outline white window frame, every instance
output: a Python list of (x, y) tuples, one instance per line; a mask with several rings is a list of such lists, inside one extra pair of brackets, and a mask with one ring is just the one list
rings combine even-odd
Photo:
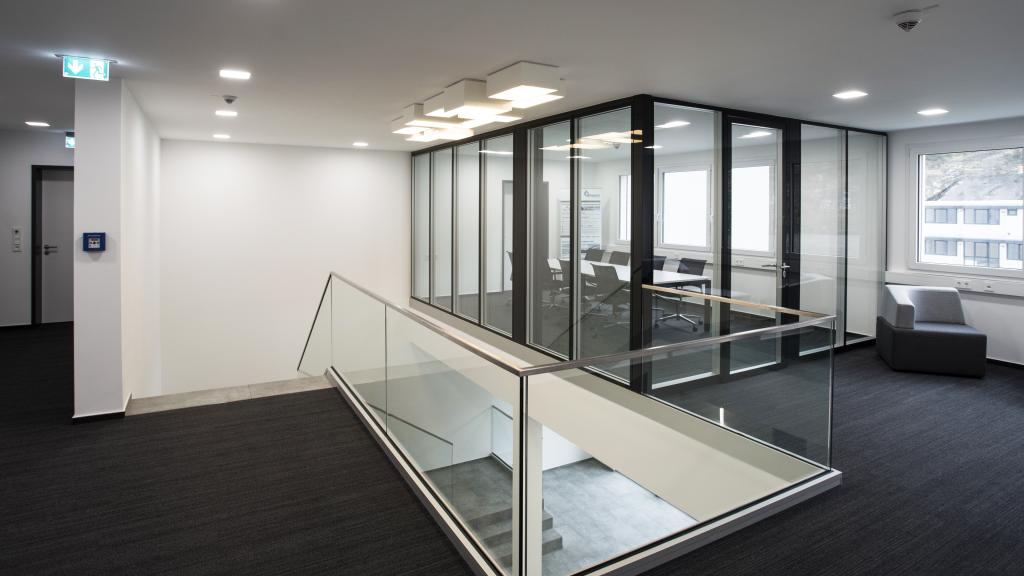
[[(657, 167), (655, 222), (655, 248), (681, 251), (714, 252), (713, 235), (716, 203), (714, 201), (714, 182), (713, 165), (694, 162), (693, 164), (676, 164)], [(708, 212), (705, 224), (705, 246), (675, 244), (663, 242), (664, 234), (664, 177), (667, 172), (696, 172), (705, 170), (707, 177), (707, 193), (706, 204)]]
[[(951, 276), (987, 277), (1024, 280), (1024, 270), (979, 267), (921, 262), (920, 258), (923, 251), (921, 233), (924, 223), (924, 212), (921, 208), (920, 179), (920, 156), (925, 155), (1016, 148), (1024, 148), (1024, 135), (1014, 137), (973, 139), (908, 145), (906, 149), (906, 191), (906, 213), (907, 223), (906, 260), (908, 269)], [(1007, 240), (1006, 242), (1016, 242), (1016, 240)]]
[(738, 255), (776, 259), (779, 246), (779, 232), (780, 220), (778, 205), (782, 184), (777, 165), (777, 157), (766, 157), (764, 158), (754, 158), (735, 161), (729, 169), (738, 168), (751, 168), (765, 166), (769, 167), (769, 176), (772, 188), (770, 189), (769, 206), (770, 219), (769, 226), (769, 243), (770, 249), (766, 251), (732, 249), (732, 255)]

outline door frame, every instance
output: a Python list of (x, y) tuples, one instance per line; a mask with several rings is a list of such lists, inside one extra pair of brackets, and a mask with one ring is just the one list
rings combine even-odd
[(42, 216), (42, 184), (44, 171), (66, 171), (74, 173), (74, 165), (31, 165), (31, 172), (31, 306), (31, 325), (42, 325), (42, 235), (43, 231)]

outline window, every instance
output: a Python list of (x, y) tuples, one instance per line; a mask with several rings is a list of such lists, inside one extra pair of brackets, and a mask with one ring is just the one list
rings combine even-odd
[(957, 256), (957, 240), (935, 239), (926, 239), (925, 244), (925, 253), (930, 255), (949, 256)]
[(999, 275), (1000, 271), (1021, 271), (1020, 247), (1024, 237), (1024, 222), (1016, 216), (1024, 205), (1024, 147), (995, 147), (979, 150), (951, 150), (947, 147), (915, 150), (912, 157), (917, 163), (918, 236), (916, 262), (921, 264), (980, 269)]
[(710, 179), (710, 170), (706, 168), (699, 169), (666, 169), (661, 172), (661, 214), (662, 222), (660, 243), (664, 245), (702, 248), (709, 249), (710, 228), (709, 205)]
[(948, 223), (957, 224), (957, 208), (926, 208), (925, 215), (925, 223)]
[(769, 165), (754, 165), (756, 166), (736, 167), (732, 168), (732, 247), (734, 251), (742, 251), (774, 254), (773, 228), (774, 220), (774, 196), (775, 192), (773, 167)]
[(619, 175), (619, 216), (618, 239), (621, 241), (630, 241), (631, 237), (631, 175)]
[(965, 223), (968, 224), (995, 225), (999, 224), (999, 209), (987, 209), (967, 208), (965, 211)]
[(1022, 261), (1022, 243), (1018, 242), (1019, 243), (1011, 243), (1007, 244), (1007, 260)]

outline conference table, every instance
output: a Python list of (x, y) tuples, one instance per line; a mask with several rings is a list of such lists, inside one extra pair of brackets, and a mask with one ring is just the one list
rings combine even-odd
[[(702, 293), (711, 293), (712, 278), (706, 276), (690, 274), (673, 271), (655, 269), (653, 277), (654, 285), (662, 287), (681, 289), (687, 286), (694, 286), (699, 288)], [(619, 281), (626, 285), (630, 284), (632, 271), (629, 265), (619, 265), (600, 262), (593, 262), (581, 259), (579, 263), (580, 275), (594, 277), (593, 265), (606, 266), (615, 269)], [(710, 323), (711, 301), (704, 299), (704, 325)], [(673, 318), (680, 318), (684, 315), (678, 313), (661, 316), (656, 321), (660, 321)]]

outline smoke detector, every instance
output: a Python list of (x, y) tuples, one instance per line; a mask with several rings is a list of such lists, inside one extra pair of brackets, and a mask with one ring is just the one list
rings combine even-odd
[(919, 9), (912, 9), (899, 12), (893, 15), (892, 19), (901, 30), (908, 32), (917, 27), (923, 20), (926, 13), (940, 6), (936, 4)]

